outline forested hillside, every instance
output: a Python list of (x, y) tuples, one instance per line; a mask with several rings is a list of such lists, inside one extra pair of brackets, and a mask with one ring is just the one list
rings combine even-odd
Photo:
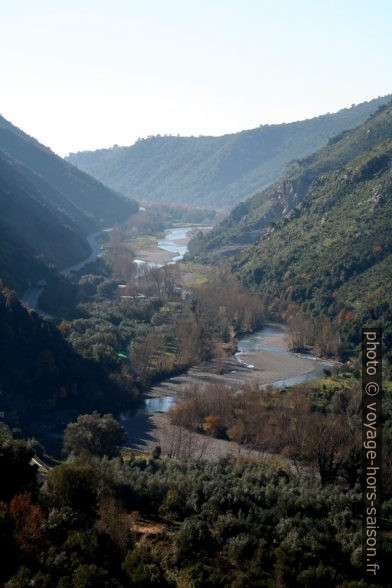
[(298, 164), (296, 172), (278, 184), (272, 194), (282, 208), (292, 208), (278, 221), (269, 227), (264, 236), (253, 246), (243, 251), (234, 264), (234, 269), (249, 286), (259, 288), (270, 296), (296, 303), (310, 316), (324, 315), (335, 321), (349, 344), (358, 344), (363, 325), (380, 326), (384, 328), (386, 355), (390, 357), (392, 338), (392, 302), (390, 286), (392, 282), (392, 104), (382, 108), (363, 125), (344, 135), (314, 156)]
[(116, 147), (90, 152), (73, 153), (68, 157), (69, 161), (112, 188), (126, 195), (146, 202), (179, 203), (216, 208), (230, 207), (251, 196), (277, 179), (290, 161), (309, 155), (327, 143), (328, 139), (345, 130), (354, 127), (364, 121), (382, 104), (388, 101), (391, 97), (382, 97), (332, 114), (328, 114), (307, 120), (285, 124), (263, 125), (258, 128), (218, 137), (190, 137), (158, 136), (139, 141), (129, 147)]
[(39, 433), (44, 434), (46, 426), (49, 430), (69, 420), (72, 415), (95, 408), (102, 409), (120, 406), (126, 399), (126, 394), (108, 375), (102, 366), (93, 361), (82, 357), (67, 343), (53, 323), (27, 311), (20, 303), (14, 293), (0, 286), (0, 355), (1, 359), (0, 382), (0, 410), (5, 412), (6, 423), (15, 426), (29, 427), (43, 419)]
[(293, 586), (331, 587), (338, 586), (362, 586), (361, 577), (360, 493), (356, 490), (338, 487), (321, 488), (317, 481), (305, 476), (300, 477), (267, 463), (227, 457), (216, 463), (156, 459), (124, 461), (120, 458), (83, 461), (73, 459), (50, 469), (44, 491), (39, 492), (33, 465), (29, 465), (33, 452), (28, 444), (12, 440), (2, 433), (0, 463), (7, 483), (1, 486), (0, 503), (2, 522), (1, 548), (5, 559), (0, 571), (0, 582), (8, 588), (23, 586), (61, 586), (117, 588), (129, 586), (167, 588), (183, 587), (202, 588)]
[(47, 266), (54, 266), (61, 269), (81, 260), (89, 255), (90, 249), (84, 236), (102, 227), (110, 226), (115, 222), (124, 220), (137, 209), (136, 203), (120, 196), (66, 162), (0, 116), (0, 205), (1, 209), (0, 228), (0, 277), (4, 283), (20, 292), (38, 279), (46, 278), (51, 271)]
[(392, 128), (387, 114), (375, 115), (362, 125), (350, 131), (344, 132), (330, 140), (327, 146), (305, 159), (293, 162), (287, 168), (284, 175), (270, 187), (235, 207), (225, 220), (207, 234), (199, 236), (190, 243), (191, 256), (195, 257), (217, 259), (223, 256), (232, 256), (237, 254), (244, 246), (255, 243), (270, 226), (302, 201), (313, 186), (314, 181), (329, 172), (338, 170), (356, 157), (367, 152), (392, 136)]

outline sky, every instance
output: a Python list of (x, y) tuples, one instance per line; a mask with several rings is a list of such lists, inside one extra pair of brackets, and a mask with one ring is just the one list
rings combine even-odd
[(300, 120), (342, 108), (392, 92), (392, 0), (33, 0), (0, 0), (0, 114), (62, 156), (74, 151), (132, 144), (140, 137), (159, 134), (218, 135), (269, 124)]

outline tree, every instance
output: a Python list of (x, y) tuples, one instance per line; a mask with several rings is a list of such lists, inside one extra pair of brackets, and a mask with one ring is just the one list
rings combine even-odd
[(215, 436), (222, 432), (222, 424), (219, 417), (215, 415), (211, 414), (205, 418), (202, 427), (205, 432), (210, 435)]
[(152, 267), (144, 263), (142, 280), (145, 292), (151, 295), (165, 299), (169, 299), (173, 297), (176, 291), (177, 283), (180, 277), (180, 274), (178, 266), (172, 264), (161, 267)]
[(312, 344), (313, 340), (312, 323), (310, 319), (300, 310), (294, 309), (294, 313), (289, 316), (288, 321), (289, 332), (291, 337), (291, 348), (295, 351), (302, 351)]
[(166, 578), (159, 559), (147, 546), (141, 545), (128, 553), (123, 563), (122, 568), (128, 579), (130, 585), (136, 588), (143, 588), (146, 586), (155, 586), (163, 588), (170, 585)]
[(37, 551), (40, 546), (40, 541), (43, 535), (45, 526), (44, 514), (39, 505), (32, 502), (32, 497), (30, 493), (24, 492), (13, 497), (8, 508), (8, 513), (13, 523), (13, 538), (20, 551), (26, 553), (31, 553)]
[(103, 457), (104, 456), (113, 457), (119, 454), (119, 449), (127, 440), (127, 435), (125, 430), (111, 414), (100, 415), (95, 410), (93, 413), (79, 416), (76, 422), (68, 424), (64, 434), (64, 451), (69, 454), (86, 457), (93, 456)]
[(111, 587), (118, 586), (117, 582), (112, 580), (108, 571), (100, 567), (93, 563), (89, 564), (83, 564), (78, 567), (73, 574), (72, 585), (76, 588), (95, 588), (96, 586), (107, 587)]
[(58, 509), (69, 507), (78, 514), (81, 520), (95, 518), (97, 501), (97, 483), (92, 468), (87, 466), (77, 466), (64, 463), (51, 469), (48, 475), (46, 490), (49, 497), (49, 501)]
[(186, 519), (176, 536), (175, 540), (177, 561), (191, 560), (205, 551), (207, 551), (212, 544), (212, 538), (207, 522), (200, 517), (194, 516)]
[(109, 496), (106, 496), (101, 499), (98, 505), (98, 517), (95, 527), (101, 533), (106, 533), (120, 550), (125, 552), (129, 544), (130, 538), (130, 530), (132, 522), (131, 515), (124, 511), (119, 501), (113, 497)]
[(19, 440), (5, 439), (0, 444), (0, 469), (1, 473), (0, 500), (8, 501), (16, 494), (29, 491), (34, 494), (37, 490), (37, 465), (31, 465), (31, 460), (34, 456), (34, 452), (27, 442)]
[(151, 331), (144, 335), (137, 338), (131, 346), (129, 354), (132, 368), (135, 373), (142, 383), (146, 383), (154, 373), (162, 371), (162, 360), (164, 359), (165, 341), (162, 333)]
[(326, 415), (314, 414), (312, 420), (309, 419), (308, 428), (309, 453), (315, 460), (318, 466), (321, 484), (324, 486), (335, 482), (351, 448), (348, 444), (349, 435), (342, 422), (337, 417), (325, 418)]

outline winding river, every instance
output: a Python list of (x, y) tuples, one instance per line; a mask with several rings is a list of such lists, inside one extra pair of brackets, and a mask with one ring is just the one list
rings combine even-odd
[[(158, 240), (158, 248), (168, 251), (172, 256), (171, 263), (174, 263), (182, 259), (187, 251), (187, 242), (189, 241), (190, 233), (196, 226), (189, 226), (187, 227), (175, 227), (166, 229), (164, 237)], [(73, 272), (79, 271), (86, 265), (95, 262), (102, 252), (102, 246), (98, 240), (99, 236), (111, 231), (111, 228), (107, 228), (89, 235), (86, 239), (90, 247), (90, 252), (89, 256), (80, 262), (64, 269), (59, 272), (63, 276), (67, 277)], [(39, 298), (46, 285), (45, 281), (41, 280), (40, 282), (32, 286), (25, 291), (21, 300), (28, 307), (32, 310), (38, 310)], [(163, 264), (152, 262), (147, 264), (158, 267)], [(135, 259), (135, 263), (142, 265), (147, 262)], [(199, 229), (210, 229), (211, 227), (200, 226)]]
[(180, 227), (178, 228), (170, 228), (165, 231), (165, 237), (158, 240), (158, 247), (173, 254), (172, 263), (182, 260), (188, 249), (187, 245), (187, 241), (189, 234), (193, 229), (193, 227)]
[[(215, 373), (213, 360), (205, 362), (199, 366), (192, 367), (185, 375), (173, 377), (153, 387), (145, 397), (142, 405), (134, 411), (125, 412), (120, 415), (120, 420), (132, 439), (137, 423), (141, 417), (147, 417), (158, 412), (166, 412), (175, 404), (177, 394), (187, 385), (197, 383), (204, 386), (208, 381), (222, 381), (228, 385), (242, 387), (246, 381), (257, 383), (262, 387), (273, 385), (279, 388), (283, 388), (299, 384), (306, 385), (324, 376), (324, 370), (334, 371), (339, 367), (336, 362), (319, 358), (313, 355), (294, 353), (287, 349), (288, 334), (286, 326), (279, 324), (269, 324), (253, 333), (245, 335), (239, 338), (237, 347), (238, 351), (233, 358), (228, 358), (226, 372), (220, 376)], [(282, 370), (290, 373), (289, 377), (280, 378), (278, 373)], [(281, 368), (289, 363), (287, 371)], [(254, 363), (248, 363), (251, 358)], [(272, 366), (271, 370), (267, 369)]]
[[(144, 430), (148, 425), (149, 418), (155, 414), (167, 412), (175, 403), (179, 393), (189, 384), (205, 384), (206, 382), (219, 380), (229, 385), (241, 388), (247, 380), (261, 386), (272, 385), (282, 388), (297, 384), (307, 385), (323, 376), (325, 370), (335, 371), (339, 364), (308, 354), (300, 354), (289, 351), (289, 333), (283, 324), (268, 324), (255, 332), (239, 337), (236, 355), (226, 361), (223, 375), (217, 375), (213, 359), (191, 369), (185, 374), (173, 377), (155, 386), (145, 395), (142, 406), (135, 410), (121, 413), (119, 417), (129, 436), (129, 444), (134, 444), (135, 438), (144, 435)], [(159, 247), (173, 254), (172, 263), (181, 260), (187, 251), (186, 241), (191, 227), (168, 228), (164, 237), (157, 242)]]
[[(286, 326), (279, 324), (268, 324), (255, 332), (239, 337), (236, 354), (225, 362), (224, 373), (218, 375), (214, 360), (207, 361), (199, 366), (192, 367), (186, 374), (173, 377), (155, 386), (144, 396), (143, 403), (138, 409), (122, 413), (118, 415), (129, 436), (129, 443), (132, 444), (135, 438), (135, 432), (145, 434), (149, 418), (155, 414), (167, 412), (174, 404), (178, 395), (187, 385), (196, 383), (201, 385), (211, 381), (221, 381), (228, 385), (240, 388), (248, 381), (261, 386), (273, 385), (277, 387), (285, 387), (297, 384), (307, 384), (322, 377), (326, 369), (333, 371), (338, 368), (338, 364), (313, 356), (289, 352), (289, 336)], [(163, 238), (158, 240), (158, 247), (170, 253), (172, 264), (182, 260), (187, 251), (187, 244), (194, 226), (168, 228)], [(61, 272), (65, 277), (72, 271), (77, 271), (87, 264), (95, 261), (102, 251), (97, 239), (102, 230), (88, 237), (91, 253), (87, 259)], [(32, 308), (36, 307), (43, 287), (37, 284), (35, 288), (30, 289), (25, 296), (30, 294), (30, 300), (24, 300)], [(151, 261), (151, 265), (162, 265)]]

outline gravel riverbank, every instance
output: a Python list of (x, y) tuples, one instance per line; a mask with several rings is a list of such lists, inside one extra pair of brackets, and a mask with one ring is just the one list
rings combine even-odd
[[(272, 334), (262, 337), (260, 348), (242, 352), (225, 360), (223, 370), (216, 360), (210, 360), (191, 368), (184, 374), (174, 377), (151, 388), (146, 396), (150, 399), (160, 398), (165, 411), (179, 396), (183, 396), (191, 384), (201, 385), (213, 382), (219, 382), (240, 388), (247, 383), (257, 384), (261, 386), (288, 379), (311, 376), (316, 369), (320, 370), (320, 360), (315, 361), (315, 358), (297, 355), (289, 352), (289, 335), (283, 326), (274, 326)], [(185, 431), (181, 431), (171, 425), (165, 412), (158, 410), (150, 411), (141, 409), (137, 414), (124, 419), (123, 424), (129, 433), (129, 445), (137, 450), (150, 452), (157, 445), (161, 446), (164, 455), (179, 454), (183, 457), (202, 457), (208, 459), (214, 459), (227, 454), (249, 454), (264, 459), (266, 455), (243, 448), (232, 442)], [(246, 347), (247, 338), (245, 336), (242, 347)]]

